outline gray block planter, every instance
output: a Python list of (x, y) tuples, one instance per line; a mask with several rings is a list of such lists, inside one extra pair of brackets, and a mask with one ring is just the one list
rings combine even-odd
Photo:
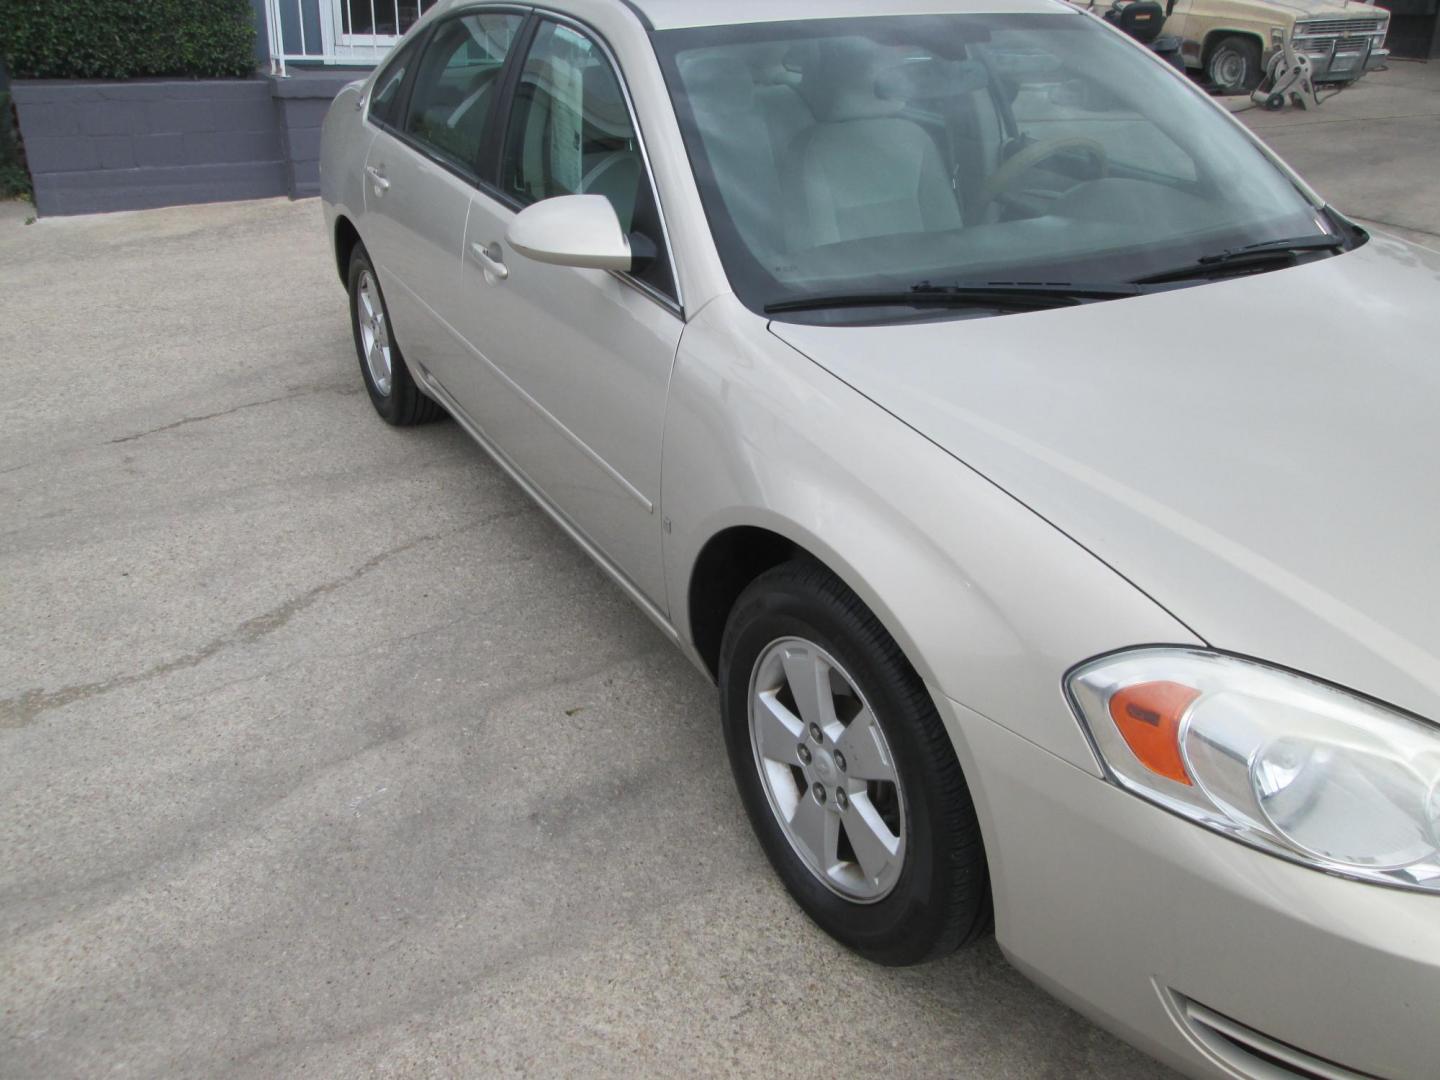
[(321, 126), (331, 103), (343, 86), (366, 75), (367, 71), (336, 69), (303, 70), (292, 67), (289, 77), (267, 77), (277, 109), (277, 117), (282, 135), (286, 166), (287, 191), (293, 199), (319, 195), (319, 167)]
[(318, 194), (319, 129), (327, 107), (340, 88), (359, 73), (327, 70), (280, 79), (269, 77), (237, 80), (17, 81), (11, 86), (34, 184), (37, 212), (42, 215), (65, 215), (285, 195), (296, 197)]

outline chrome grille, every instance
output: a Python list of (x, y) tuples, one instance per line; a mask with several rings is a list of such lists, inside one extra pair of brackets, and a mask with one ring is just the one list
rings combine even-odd
[(1305, 21), (1296, 24), (1295, 35), (1304, 37), (1323, 36), (1335, 37), (1342, 36), (1368, 35), (1379, 32), (1387, 26), (1387, 20), (1380, 18), (1359, 18)]

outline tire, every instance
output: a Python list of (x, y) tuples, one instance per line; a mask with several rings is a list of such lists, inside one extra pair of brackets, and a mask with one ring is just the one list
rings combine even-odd
[(442, 415), (441, 407), (422, 393), (414, 381), (390, 330), (389, 315), (375, 270), (362, 244), (357, 243), (352, 251), (347, 277), (353, 335), (359, 364), (371, 401), (380, 417), (393, 426), (410, 426), (431, 421)]
[(1206, 75), (1211, 84), (1225, 94), (1248, 94), (1258, 87), (1264, 76), (1260, 45), (1250, 37), (1233, 35), (1222, 38), (1212, 49), (1206, 62)]
[[(762, 574), (741, 595), (730, 614), (722, 641), (719, 670), (722, 718), (729, 757), (740, 795), (760, 844), (792, 897), (823, 930), (867, 959), (887, 965), (907, 965), (947, 955), (988, 928), (991, 912), (988, 872), (975, 809), (952, 744), (922, 682), (878, 620), (844, 584), (817, 563), (803, 560), (785, 563)], [(807, 685), (830, 688), (831, 709), (802, 704), (793, 687), (806, 685), (811, 663), (818, 674)], [(805, 836), (819, 837), (834, 852), (821, 861)], [(821, 716), (824, 727), (818, 740), (807, 712)], [(809, 827), (835, 816), (834, 841), (828, 826)], [(878, 836), (893, 844), (878, 848)], [(872, 716), (879, 738), (868, 729)], [(889, 769), (895, 782), (880, 779)]]

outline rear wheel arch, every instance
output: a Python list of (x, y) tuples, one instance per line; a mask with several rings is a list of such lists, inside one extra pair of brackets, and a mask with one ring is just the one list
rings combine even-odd
[(340, 214), (335, 221), (333, 242), (338, 274), (341, 282), (348, 286), (351, 256), (356, 247), (361, 242), (358, 231), (348, 217)]

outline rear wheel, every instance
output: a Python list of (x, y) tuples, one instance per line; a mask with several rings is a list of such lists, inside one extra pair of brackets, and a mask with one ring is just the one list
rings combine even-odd
[(1231, 35), (1220, 40), (1211, 51), (1206, 66), (1207, 77), (1211, 84), (1225, 94), (1248, 94), (1258, 86), (1264, 75), (1259, 44), (1249, 37)]
[(793, 897), (825, 931), (866, 957), (885, 964), (909, 964), (944, 955), (977, 935), (988, 923), (990, 908), (985, 859), (973, 803), (948, 736), (922, 682), (875, 617), (843, 583), (817, 564), (797, 560), (761, 575), (739, 598), (726, 626), (720, 665), (722, 712), (730, 761), (744, 805), (767, 856)]
[(386, 422), (396, 426), (407, 426), (426, 422), (441, 416), (440, 406), (421, 392), (411, 376), (392, 334), (388, 312), (375, 270), (363, 245), (356, 243), (349, 264), (348, 283), (355, 345), (363, 378), (375, 409)]

